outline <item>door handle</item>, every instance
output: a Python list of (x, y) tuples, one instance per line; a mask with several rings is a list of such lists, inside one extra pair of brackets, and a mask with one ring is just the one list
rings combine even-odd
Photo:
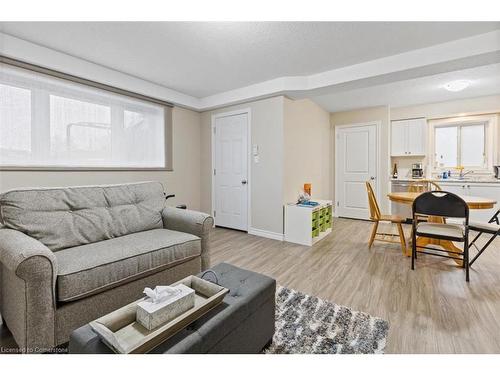
[(243, 180), (240, 182), (244, 185), (248, 184), (247, 183), (247, 180)]
[(372, 176), (371, 175), (370, 180), (375, 180), (375, 178), (376, 177)]

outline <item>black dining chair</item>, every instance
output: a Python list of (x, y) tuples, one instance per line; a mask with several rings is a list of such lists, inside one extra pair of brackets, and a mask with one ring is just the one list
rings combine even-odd
[[(488, 222), (483, 222), (471, 221), (469, 227), (470, 230), (477, 232), (477, 234), (471, 242), (470, 241), (469, 247), (474, 246), (479, 252), (474, 256), (470, 262), (469, 266), (473, 266), (472, 265), (482, 253), (486, 250), (496, 237), (500, 235), (500, 225), (499, 218), (500, 210), (497, 210), (495, 214), (492, 216)], [(480, 250), (477, 246), (476, 242), (482, 234), (490, 234), (491, 236), (483, 246)]]
[[(469, 209), (465, 201), (461, 198), (453, 193), (442, 191), (431, 191), (420, 194), (414, 201), (412, 206), (413, 216), (412, 251), (411, 269), (415, 270), (415, 261), (417, 257), (417, 253), (439, 256), (454, 259), (461, 259), (466, 272), (466, 281), (469, 282), (469, 246), (468, 242), (469, 222)], [(427, 247), (417, 246), (416, 242), (417, 236), (436, 239), (446, 240), (463, 243), (463, 252), (454, 252), (449, 250)], [(429, 216), (459, 219), (463, 220), (463, 224), (456, 224), (446, 223), (444, 219), (442, 223), (438, 223), (419, 220), (423, 217)]]

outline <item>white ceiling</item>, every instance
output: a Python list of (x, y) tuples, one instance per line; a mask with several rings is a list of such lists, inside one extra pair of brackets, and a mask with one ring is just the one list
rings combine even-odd
[[(334, 111), (378, 105), (401, 106), (500, 93), (500, 22), (245, 22), (0, 22), (0, 54), (51, 67), (87, 78), (147, 94), (200, 111), (274, 95), (282, 94), (297, 98), (309, 97), (329, 111)], [(452, 79), (471, 79), (473, 83), (470, 88), (458, 93), (447, 92), (441, 86)], [(149, 88), (134, 86), (130, 80), (122, 80), (118, 71), (151, 82)]]
[(462, 22), (456, 23), (394, 22), (232, 22), (88, 22), (2, 22), (0, 26), (0, 31), (122, 72), (136, 76), (198, 98), (235, 89), (280, 77), (309, 75), (393, 55), (483, 33), (500, 28), (500, 22)]
[[(500, 94), (500, 64), (493, 64), (480, 67), (450, 72), (413, 79), (399, 81), (387, 84), (377, 85), (312, 97), (311, 99), (330, 112), (334, 112), (359, 108), (361, 102), (363, 107), (386, 105), (396, 107), (452, 100), (496, 94)], [(459, 79), (465, 79), (471, 81), (471, 85), (463, 91), (451, 92), (443, 88), (444, 84)]]

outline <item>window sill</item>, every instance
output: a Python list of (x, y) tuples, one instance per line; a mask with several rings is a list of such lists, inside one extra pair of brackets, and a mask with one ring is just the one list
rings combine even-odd
[(44, 171), (48, 172), (52, 171), (56, 172), (77, 171), (83, 172), (90, 171), (100, 171), (107, 172), (114, 171), (118, 172), (141, 171), (156, 171), (173, 172), (173, 168), (159, 167), (150, 168), (144, 167), (104, 167), (54, 167), (56, 166), (48, 167), (31, 167), (9, 166), (0, 166), (0, 171)]

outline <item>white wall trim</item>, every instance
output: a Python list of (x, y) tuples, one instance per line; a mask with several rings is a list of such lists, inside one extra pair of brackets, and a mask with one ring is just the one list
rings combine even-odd
[(15, 59), (40, 66), (112, 86), (126, 90), (153, 97), (182, 106), (190, 108), (199, 108), (199, 99), (176, 91), (166, 87), (86, 60), (49, 48), (6, 34), (0, 32), (0, 54)]
[(278, 77), (271, 80), (200, 98), (184, 94), (161, 85), (61, 52), (0, 32), (1, 54), (9, 57), (99, 82), (161, 99), (197, 111), (204, 111), (272, 96), (301, 92), (305, 95), (311, 94), (316, 90), (360, 80), (384, 75), (401, 74), (402, 72), (456, 60), (478, 56), (499, 51), (500, 30), (486, 33), (420, 49), (410, 51), (365, 62), (305, 76)]
[(380, 201), (381, 177), (381, 131), (382, 123), (379, 119), (375, 121), (372, 121), (360, 123), (347, 124), (339, 125), (334, 126), (334, 143), (335, 147), (334, 154), (335, 164), (334, 181), (334, 185), (335, 189), (333, 197), (333, 202), (334, 210), (333, 208), (334, 217), (338, 217), (337, 203), (338, 181), (337, 176), (338, 170), (338, 160), (337, 155), (338, 149), (337, 132), (341, 129), (359, 127), (363, 126), (376, 125), (376, 167), (377, 171), (376, 186), (376, 197), (377, 201)]
[(500, 30), (490, 32), (448, 42), (377, 59), (353, 65), (305, 76), (295, 76), (281, 77), (236, 89), (205, 97), (200, 99), (200, 110), (208, 110), (227, 105), (263, 97), (301, 91), (305, 92), (358, 80), (394, 73), (400, 73), (404, 71), (447, 62), (488, 53), (499, 51)]
[[(252, 178), (251, 172), (252, 162), (252, 152), (251, 111), (250, 107), (232, 111), (217, 113), (211, 116), (211, 172), (211, 214), (214, 216), (215, 204), (215, 180), (213, 171), (215, 167), (215, 142), (214, 131), (216, 123), (216, 119), (231, 116), (243, 114), (247, 114), (247, 232), (250, 230), (252, 222), (252, 214), (251, 216), (252, 208), (251, 196)], [(216, 217), (214, 218), (214, 227), (216, 222)]]
[(271, 239), (280, 241), (284, 241), (284, 234), (280, 233), (263, 230), (259, 229), (251, 228), (248, 230), (248, 234), (257, 236)]

